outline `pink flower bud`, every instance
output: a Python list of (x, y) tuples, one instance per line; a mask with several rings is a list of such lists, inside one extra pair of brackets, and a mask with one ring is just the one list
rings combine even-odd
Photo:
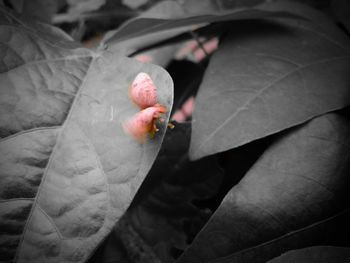
[(131, 119), (124, 123), (123, 127), (125, 132), (130, 135), (134, 137), (138, 142), (143, 143), (147, 140), (148, 132), (150, 132), (150, 138), (154, 137), (154, 132), (158, 131), (158, 130), (155, 124), (157, 119), (161, 119), (160, 114), (166, 113), (166, 108), (159, 104), (155, 105), (142, 110), (132, 117)]
[(151, 57), (147, 55), (144, 55), (140, 54), (142, 55), (137, 55), (135, 58), (136, 60), (144, 62), (151, 62), (152, 60), (152, 58)]
[(196, 49), (194, 53), (195, 59), (198, 63), (199, 62), (204, 59), (207, 55), (212, 53), (217, 49), (219, 42), (217, 38), (214, 38), (204, 44), (203, 47), (205, 51), (205, 53), (202, 48), (200, 48)]
[(130, 87), (130, 96), (133, 102), (137, 105), (142, 109), (153, 106), (157, 103), (158, 99), (157, 92), (156, 88), (152, 80), (148, 74), (143, 72), (140, 72), (135, 78)]
[(191, 116), (194, 109), (194, 97), (190, 97), (184, 104), (182, 107), (182, 112), (184, 113), (185, 117), (189, 117)]
[(179, 123), (184, 122), (186, 120), (186, 116), (185, 115), (182, 111), (183, 110), (180, 110), (176, 111), (172, 117), (172, 120), (174, 120)]

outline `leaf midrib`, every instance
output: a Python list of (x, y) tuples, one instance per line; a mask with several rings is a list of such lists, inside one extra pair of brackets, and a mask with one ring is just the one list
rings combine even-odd
[[(330, 58), (322, 60), (317, 61), (303, 66), (298, 67), (290, 71), (279, 78), (278, 78), (261, 89), (254, 95), (241, 106), (230, 116), (211, 133), (207, 136), (205, 140), (199, 145), (196, 152), (199, 152), (208, 141), (220, 130), (225, 126), (243, 110), (245, 109), (255, 100), (262, 94), (274, 85), (279, 82), (293, 74), (308, 67), (314, 66), (319, 64), (326, 63), (332, 61), (344, 59), (349, 59), (350, 57), (350, 56), (342, 56), (340, 57)], [(250, 55), (250, 56), (254, 56), (257, 54), (252, 54), (254, 55)]]
[(47, 63), (63, 61), (70, 60), (74, 60), (86, 58), (91, 58), (94, 56), (90, 55), (84, 56), (86, 55), (79, 56), (79, 55), (77, 56), (73, 56), (61, 57), (53, 59), (49, 59), (37, 60), (24, 63), (8, 70), (3, 72), (0, 72), (0, 75), (19, 69), (19, 68), (28, 66), (35, 65), (43, 63)]
[(70, 119), (73, 111), (75, 110), (76, 104), (81, 93), (83, 89), (88, 75), (96, 58), (98, 58), (100, 55), (96, 53), (91, 53), (96, 55), (92, 56), (92, 59), (84, 77), (81, 83), (71, 107), (64, 122), (62, 126), (62, 128), (59, 132), (57, 137), (56, 142), (51, 153), (46, 167), (45, 168), (41, 182), (38, 188), (37, 193), (34, 199), (32, 207), (27, 220), (26, 221), (25, 226), (22, 233), (18, 247), (17, 247), (14, 259), (15, 263), (18, 258), (24, 239), (29, 223), (31, 220), (34, 211), (38, 203), (38, 198), (40, 194), (42, 188), (45, 182), (49, 168), (51, 167), (52, 157), (56, 155), (55, 154), (57, 150), (57, 146), (61, 140), (62, 134), (62, 132), (67, 124), (69, 119)]
[(239, 254), (242, 254), (268, 245), (278, 241), (297, 234), (301, 232), (305, 231), (323, 224), (328, 222), (332, 220), (345, 215), (349, 213), (350, 209), (348, 208), (332, 216), (328, 217), (327, 218), (308, 225), (304, 227), (288, 233), (281, 236), (268, 241), (255, 246), (240, 250), (229, 255), (230, 256), (223, 257), (209, 261), (209, 263), (218, 263), (222, 261), (220, 260), (225, 260), (225, 262), (230, 259), (233, 258)]
[[(46, 39), (35, 33), (35, 31), (34, 31), (21, 21), (10, 13), (11, 12), (7, 12), (2, 8), (0, 6), (0, 11), (1, 11), (10, 17), (18, 23), (17, 25), (5, 24), (0, 25), (0, 27), (8, 27), (22, 30), (31, 35), (36, 37), (36, 38), (41, 40), (45, 42), (51, 46), (54, 47), (61, 49), (67, 50), (71, 50), (70, 48), (66, 48), (58, 45), (57, 44)], [(70, 38), (70, 36), (68, 35), (63, 31), (60, 32), (66, 35)], [(59, 36), (55, 35), (52, 36), (56, 37), (58, 41), (59, 40)], [(69, 42), (70, 41), (66, 40), (67, 41)]]

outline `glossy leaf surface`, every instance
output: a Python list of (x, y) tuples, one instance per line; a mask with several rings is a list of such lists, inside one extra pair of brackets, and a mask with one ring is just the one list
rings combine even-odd
[(285, 5), (272, 5), (266, 4), (258, 6), (254, 8), (242, 8), (230, 10), (222, 10), (218, 7), (214, 5), (209, 5), (202, 8), (194, 8), (186, 4), (181, 5), (173, 1), (165, 1), (159, 3), (149, 10), (137, 17), (131, 19), (118, 28), (107, 33), (102, 41), (112, 50), (116, 50), (128, 55), (140, 49), (191, 30), (196, 27), (205, 25), (209, 23), (233, 20), (258, 19), (259, 18), (279, 16), (294, 17), (298, 16), (293, 12), (289, 12)]
[(290, 130), (281, 135), (263, 154), (238, 184), (232, 188), (207, 224), (197, 236), (192, 244), (180, 259), (178, 263), (191, 262), (256, 262), (257, 258), (263, 262), (279, 255), (289, 249), (296, 249), (300, 247), (337, 242), (342, 239), (346, 240), (349, 233), (347, 225), (349, 219), (348, 190), (349, 184), (348, 173), (350, 168), (349, 153), (350, 141), (348, 135), (350, 131), (350, 123), (347, 117), (334, 114), (329, 114), (317, 118), (303, 125)]
[(0, 153), (0, 194), (1, 262), (14, 261), (21, 262), (84, 262), (90, 254), (109, 232), (127, 208), (157, 155), (165, 130), (167, 121), (160, 125), (160, 130), (153, 139), (144, 144), (140, 144), (123, 132), (122, 124), (140, 110), (128, 97), (129, 85), (139, 72), (148, 72), (158, 89), (159, 102), (169, 108), (165, 118), (167, 120), (172, 104), (172, 79), (163, 69), (115, 54), (107, 53), (97, 53), (81, 48), (62, 32), (55, 28), (42, 24), (20, 19), (1, 9), (0, 44), (1, 65), (0, 84), (1, 88), (0, 105), (1, 130)]
[(318, 25), (304, 20), (288, 19), (233, 23), (218, 49), (213, 55), (197, 95), (193, 119), (192, 139), (190, 149), (190, 158), (195, 159), (233, 148), (304, 122), (324, 113), (345, 107), (350, 103), (349, 78), (348, 70), (350, 66), (350, 43), (347, 37), (329, 21), (323, 17), (323, 22)]

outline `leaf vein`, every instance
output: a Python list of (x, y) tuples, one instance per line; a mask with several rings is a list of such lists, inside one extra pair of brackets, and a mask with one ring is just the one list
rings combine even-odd
[(21, 131), (6, 137), (2, 138), (0, 138), (0, 144), (5, 141), (11, 140), (17, 137), (27, 133), (32, 133), (38, 131), (44, 130), (57, 129), (61, 128), (61, 126), (49, 126), (47, 127), (38, 127), (25, 130), (23, 130)]
[(320, 32), (307, 27), (300, 24), (298, 24), (298, 27), (306, 31), (310, 31), (323, 38), (329, 42), (330, 42), (344, 50), (346, 53), (350, 53), (349, 49), (348, 49), (342, 45), (342, 44), (335, 40), (327, 36), (327, 35)]
[(277, 83), (288, 77), (288, 76), (308, 67), (328, 62), (336, 60), (345, 59), (346, 59), (350, 58), (350, 56), (343, 56), (339, 57), (331, 58), (321, 60), (311, 63), (305, 65), (301, 67), (299, 67), (288, 72), (279, 78), (278, 78), (270, 83), (264, 87), (263, 87), (254, 95), (241, 106), (230, 116), (211, 133), (210, 133), (204, 141), (199, 145), (198, 150), (202, 148), (214, 135), (226, 125), (242, 111), (246, 109), (251, 103), (267, 90)]
[(7, 73), (5, 74), (7, 74), (12, 71), (16, 70), (22, 67), (30, 66), (39, 64), (43, 63), (47, 63), (63, 61), (70, 60), (75, 60), (83, 58), (91, 58), (92, 56), (90, 55), (88, 56), (72, 56), (62, 57), (54, 59), (48, 59), (33, 61), (28, 62), (20, 65), (16, 67), (10, 69), (6, 71), (0, 73), (0, 75)]
[(22, 201), (32, 201), (35, 199), (33, 198), (11, 198), (9, 199), (4, 199), (0, 200), (0, 203), (13, 202), (20, 201), (24, 200)]
[[(18, 19), (11, 14), (7, 12), (5, 13), (20, 24), (16, 25), (11, 25), (9, 24), (5, 25), (1, 25), (1, 27), (8, 27), (22, 30), (38, 39), (39, 39), (51, 46), (62, 50), (70, 50), (69, 48), (65, 48), (54, 43), (42, 37), (38, 34), (37, 34), (23, 23)], [(66, 38), (69, 37), (65, 32), (64, 34)], [(70, 37), (69, 42), (73, 43), (72, 39)], [(77, 48), (80, 48), (78, 45)], [(67, 39), (66, 39), (67, 41), (69, 40)], [(0, 10), (2, 10), (1, 8)], [(55, 37), (57, 37), (56, 35)], [(63, 31), (62, 32), (63, 34)]]
[(344, 209), (346, 210), (340, 212), (335, 215), (331, 216), (327, 218), (308, 225), (304, 227), (294, 231), (292, 231), (279, 237), (273, 239), (266, 242), (264, 242), (258, 245), (235, 252), (230, 255), (216, 259), (212, 261), (209, 262), (211, 263), (220, 262), (225, 259), (226, 260), (233, 259), (236, 255), (241, 254), (248, 252), (257, 248), (263, 247), (275, 242), (291, 236), (295, 235), (299, 233), (328, 222), (339, 217), (344, 216), (350, 212), (350, 209)]
[(25, 225), (23, 232), (21, 236), (20, 241), (15, 254), (14, 261), (18, 258), (24, 239), (25, 234), (29, 226), (29, 223), (31, 220), (33, 212), (37, 205), (41, 190), (44, 184), (54, 156), (56, 152), (58, 143), (60, 141), (60, 137), (64, 135), (62, 135), (62, 131), (64, 129), (68, 122), (67, 120), (69, 120), (75, 107), (77, 100), (85, 84), (86, 79), (93, 64), (98, 55), (96, 54), (97, 55), (93, 56), (88, 69), (87, 70), (85, 75), (81, 83), (80, 88), (77, 93), (75, 100), (73, 102), (66, 119), (64, 124), (62, 125), (62, 129), (58, 137), (56, 141), (56, 143), (53, 149), (47, 165), (43, 175), (42, 180), (39, 187), (38, 188), (37, 194), (34, 200), (33, 205)]
[(59, 238), (62, 239), (62, 235), (53, 219), (43, 210), (39, 204), (37, 204), (37, 207), (40, 211), (48, 220), (52, 226), (55, 230)]

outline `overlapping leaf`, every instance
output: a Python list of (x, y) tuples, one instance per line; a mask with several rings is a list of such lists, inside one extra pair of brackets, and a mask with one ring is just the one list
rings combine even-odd
[(227, 36), (222, 42), (218, 50), (212, 57), (198, 93), (193, 118), (192, 140), (190, 150), (191, 158), (196, 159), (233, 148), (304, 122), (323, 113), (342, 108), (350, 103), (349, 80), (348, 70), (350, 66), (350, 40), (326, 18), (319, 15), (311, 17), (317, 21), (323, 21), (317, 25), (304, 20), (290, 19), (276, 19), (259, 22), (233, 23)]
[[(126, 214), (121, 225), (116, 226), (116, 230), (103, 246), (104, 262), (109, 262), (116, 258), (121, 262), (129, 262), (125, 259), (118, 258), (126, 249), (130, 262), (158, 262), (155, 258), (161, 262), (172, 262), (186, 247), (188, 243), (201, 228), (209, 217), (210, 211), (200, 209), (193, 204), (194, 201), (205, 200), (215, 195), (222, 182), (223, 174), (218, 165), (216, 158), (211, 157), (195, 162), (190, 162), (187, 155), (191, 123), (175, 123), (175, 129), (167, 131), (159, 154), (151, 170)], [(118, 232), (125, 232), (124, 239), (118, 239)], [(148, 250), (153, 252), (143, 253)], [(154, 253), (154, 257), (149, 256)]]
[(132, 9), (136, 9), (142, 6), (143, 5), (144, 5), (149, 1), (147, 0), (122, 0), (122, 4), (127, 6)]
[(190, 162), (188, 158), (188, 153), (190, 130), (190, 123), (185, 123), (181, 124), (176, 124), (176, 131), (169, 131), (161, 151), (155, 163), (150, 172), (148, 179), (140, 190), (140, 196), (136, 198), (137, 203), (128, 212), (133, 226), (140, 235), (153, 249), (162, 262), (171, 262), (186, 248), (187, 244), (201, 228), (208, 219), (210, 215), (210, 211), (205, 211), (200, 209), (192, 203), (196, 201), (209, 199), (216, 194), (223, 180), (223, 173), (218, 164), (217, 158), (213, 157), (204, 159), (196, 162)]
[(109, 232), (115, 223), (125, 211), (157, 155), (166, 127), (164, 122), (155, 138), (142, 145), (123, 132), (122, 123), (140, 109), (128, 99), (128, 88), (134, 77), (141, 71), (146, 72), (151, 76), (158, 88), (159, 102), (171, 110), (172, 102), (172, 81), (168, 74), (160, 68), (153, 65), (142, 63), (116, 54), (106, 53), (93, 53), (68, 40), (71, 39), (58, 29), (43, 24), (18, 19), (13, 15), (1, 9), (0, 44), (0, 83), (1, 87), (0, 106), (0, 133), (2, 138), (0, 142), (0, 196), (1, 262), (83, 262)]
[(233, 20), (254, 19), (266, 17), (280, 16), (295, 17), (294, 12), (288, 12), (288, 7), (281, 5), (275, 5), (263, 4), (253, 8), (245, 8), (230, 10), (220, 10), (213, 5), (208, 8), (203, 8), (195, 9), (180, 5), (176, 2), (172, 1), (163, 1), (145, 13), (124, 23), (121, 27), (115, 30), (108, 32), (102, 41), (108, 45), (111, 50), (116, 50), (128, 55), (140, 49), (188, 31), (194, 26), (202, 26), (208, 23)]
[(27, 15), (44, 22), (50, 23), (53, 15), (61, 8), (65, 5), (65, 0), (34, 0), (30, 1), (20, 0), (10, 0), (6, 2), (12, 6), (17, 13)]
[(349, 151), (350, 145), (350, 123), (348, 118), (338, 114), (328, 114), (317, 118), (303, 125), (290, 130), (280, 137), (271, 145), (237, 185), (227, 194), (222, 203), (208, 223), (202, 230), (178, 262), (182, 263), (189, 262), (246, 262), (264, 262), (279, 255), (289, 249), (295, 249), (306, 246), (338, 244), (347, 240), (350, 230), (347, 223), (350, 217), (348, 198), (350, 159)]
[(69, 8), (68, 12), (71, 13), (76, 14), (80, 14), (85, 12), (89, 12), (97, 10), (106, 3), (106, 0), (90, 0), (86, 1), (82, 0), (67, 0), (68, 6), (69, 4)]
[(350, 248), (346, 247), (319, 246), (315, 247), (310, 247), (302, 249), (290, 251), (277, 258), (274, 259), (268, 262), (271, 263), (291, 263), (295, 262), (302, 263), (329, 263), (327, 262), (339, 263), (350, 262)]

